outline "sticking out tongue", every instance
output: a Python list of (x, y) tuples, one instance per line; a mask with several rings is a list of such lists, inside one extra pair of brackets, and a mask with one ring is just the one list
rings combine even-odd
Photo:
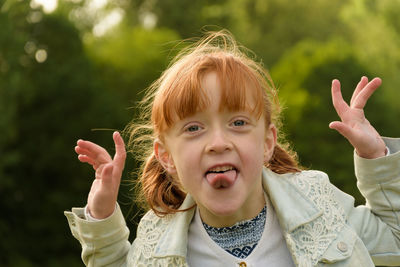
[(210, 185), (216, 189), (229, 187), (229, 186), (233, 185), (237, 175), (237, 171), (235, 170), (228, 170), (230, 171), (222, 172), (210, 172), (206, 174), (206, 178)]

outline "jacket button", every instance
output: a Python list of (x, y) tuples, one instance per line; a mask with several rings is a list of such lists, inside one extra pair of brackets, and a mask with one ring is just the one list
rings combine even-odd
[(348, 249), (348, 247), (346, 243), (344, 242), (340, 242), (337, 244), (337, 248), (342, 252), (346, 252)]
[(247, 267), (247, 264), (244, 262), (240, 262), (239, 265), (239, 267)]

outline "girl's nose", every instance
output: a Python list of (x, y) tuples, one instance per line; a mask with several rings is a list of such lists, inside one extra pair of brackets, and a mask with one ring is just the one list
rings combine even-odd
[(217, 131), (213, 131), (211, 135), (208, 143), (206, 149), (207, 152), (212, 153), (221, 153), (232, 149), (232, 144), (227, 135), (223, 130), (215, 130)]

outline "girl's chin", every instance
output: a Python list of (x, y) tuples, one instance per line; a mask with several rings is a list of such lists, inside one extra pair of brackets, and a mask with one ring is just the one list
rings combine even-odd
[(246, 210), (245, 204), (246, 202), (246, 197), (240, 191), (238, 186), (230, 186), (232, 187), (221, 189), (214, 189), (206, 195), (203, 203), (204, 208), (208, 210), (208, 212), (217, 216), (234, 216), (238, 213), (241, 213)]

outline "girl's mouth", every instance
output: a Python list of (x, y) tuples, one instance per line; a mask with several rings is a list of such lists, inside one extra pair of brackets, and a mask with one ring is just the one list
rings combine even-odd
[(209, 169), (206, 173), (206, 178), (208, 182), (212, 187), (216, 189), (220, 189), (229, 187), (234, 184), (235, 181), (238, 173), (237, 169), (231, 165), (225, 165), (223, 166), (217, 166)]

